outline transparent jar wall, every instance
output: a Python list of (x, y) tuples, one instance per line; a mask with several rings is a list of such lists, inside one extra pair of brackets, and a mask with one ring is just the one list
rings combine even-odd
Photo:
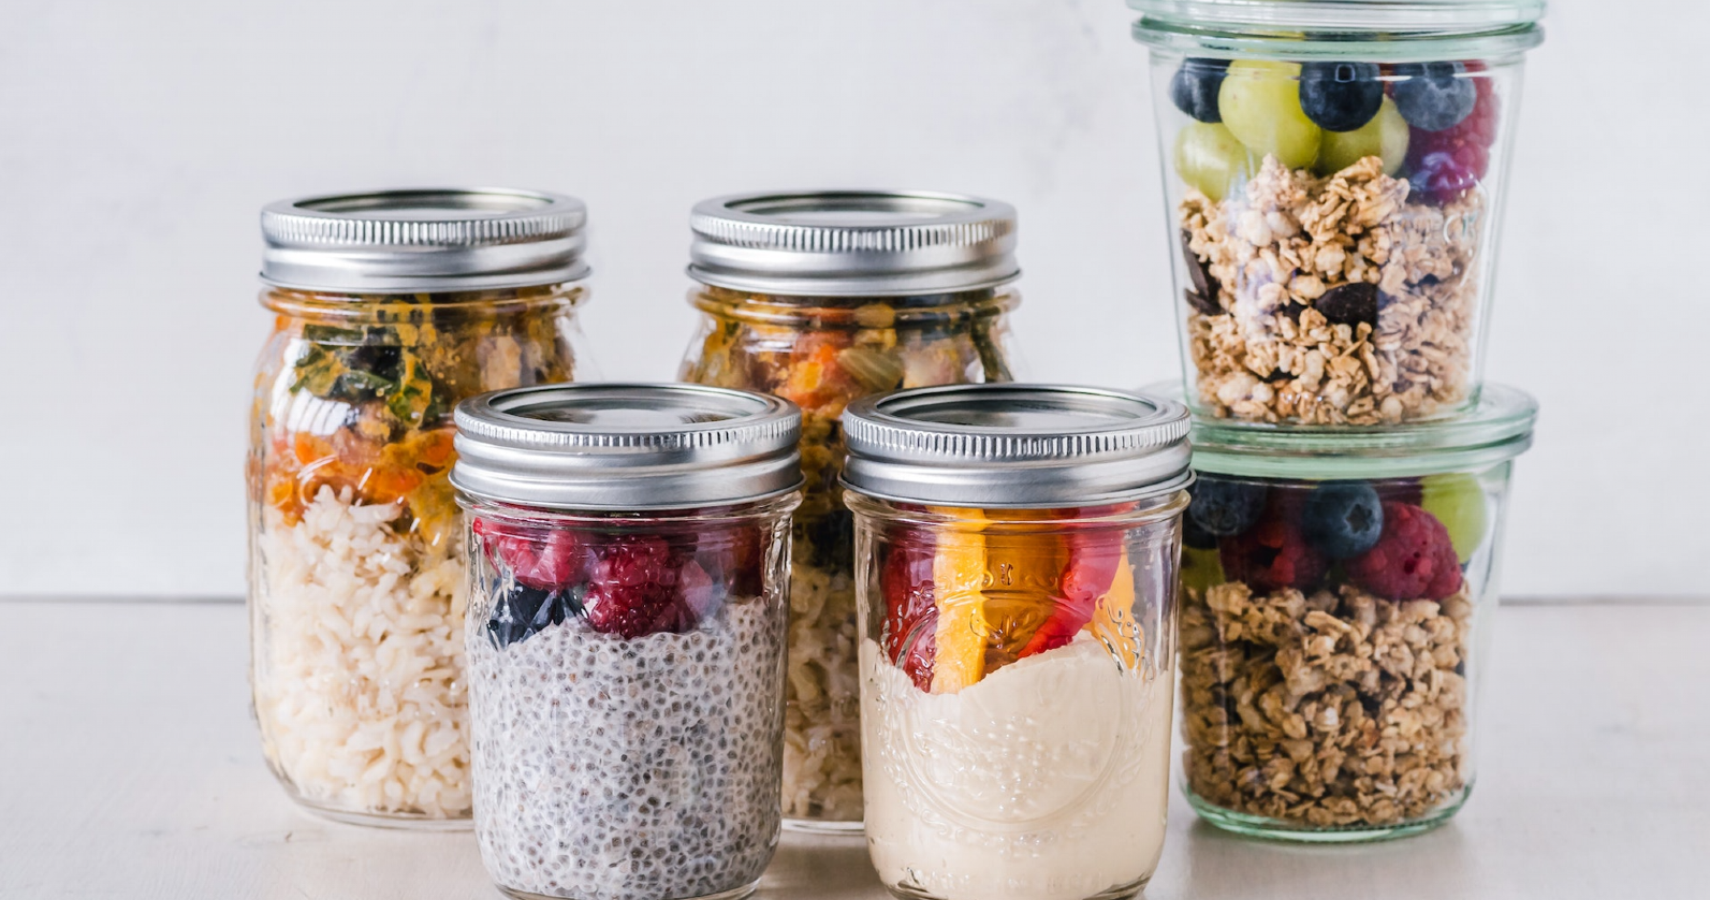
[(572, 316), (583, 289), (563, 286), (460, 294), (348, 296), (269, 290), (261, 298), (277, 317), (257, 367), (249, 453), (251, 670), (254, 709), (270, 766), (295, 800), (335, 818), (379, 824), (466, 823), (470, 808), (462, 634), (465, 593), (460, 517), (447, 477), (455, 459), (451, 413), (457, 401), (480, 392), (535, 383), (567, 381), (584, 372)]
[(515, 896), (626, 899), (732, 896), (752, 890), (773, 855), (779, 832), (789, 513), (799, 498), (795, 494), (758, 504), (666, 514), (572, 516), (480, 503), (470, 507), (470, 599), (466, 632), (476, 834), (486, 868), (501, 888)]
[(681, 371), (683, 381), (771, 393), (796, 403), (803, 412), (802, 463), (806, 479), (805, 500), (795, 515), (783, 805), (786, 819), (795, 828), (859, 831), (862, 815), (856, 616), (851, 519), (837, 482), (844, 453), (839, 419), (846, 405), (859, 397), (914, 387), (1013, 380), (1006, 314), (1020, 299), (1014, 292), (991, 290), (925, 297), (817, 298), (766, 296), (707, 287), (693, 292), (690, 301), (706, 314)]
[[(1187, 399), (1198, 415), (1272, 422), (1360, 425), (1418, 420), (1455, 412), (1477, 401), (1506, 170), (1519, 99), (1521, 64), (1518, 57), (1419, 64), (1361, 63), (1351, 48), (1348, 62), (1301, 63), (1267, 59), (1209, 60), (1153, 50), (1152, 69)], [(1313, 116), (1340, 127), (1365, 120), (1349, 132), (1328, 131), (1302, 109), (1302, 80)], [(1356, 78), (1359, 87), (1328, 85), (1339, 76)]]
[(1310, 841), (1364, 840), (1413, 834), (1446, 821), (1464, 803), (1473, 784), (1474, 704), (1496, 593), (1505, 498), (1512, 462), (1481, 470), (1376, 481), (1286, 481), (1200, 473), (1184, 536), (1181, 647), (1184, 790), (1195, 809), (1214, 825), (1245, 834)]
[(871, 857), (882, 882), (897, 896), (951, 900), (1075, 900), (1132, 895), (1149, 879), (1161, 854), (1167, 805), (1180, 518), (1185, 492), (1162, 499), (1107, 507), (1029, 510), (920, 508), (848, 494), (856, 513), (866, 830)]

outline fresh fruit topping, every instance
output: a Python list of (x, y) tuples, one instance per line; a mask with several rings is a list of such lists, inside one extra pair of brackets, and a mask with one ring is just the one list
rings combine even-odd
[(1488, 526), (1487, 500), (1483, 486), (1475, 476), (1462, 473), (1425, 476), (1422, 486), (1420, 506), (1444, 525), (1455, 548), (1458, 561), (1463, 564), (1469, 561), (1485, 538)]
[(1120, 560), (1109, 591), (1098, 600), (1092, 619), (1086, 626), (1086, 630), (1112, 653), (1122, 667), (1130, 672), (1138, 669), (1141, 660), (1139, 648), (1144, 646), (1139, 626), (1135, 621), (1134, 605), (1135, 601), (1134, 578), (1132, 569), (1125, 555)]
[(1202, 477), (1195, 486), (1187, 515), (1205, 532), (1220, 537), (1238, 535), (1250, 529), (1260, 518), (1265, 509), (1267, 493), (1266, 486), (1260, 483)]
[(1382, 160), (1384, 174), (1393, 176), (1400, 170), (1407, 157), (1411, 131), (1391, 98), (1384, 97), (1376, 114), (1360, 128), (1346, 132), (1325, 131), (1322, 136), (1319, 152), (1314, 168), (1319, 175), (1332, 175), (1357, 163), (1363, 158), (1375, 156)]
[(1280, 491), (1272, 494), (1264, 515), (1250, 530), (1220, 542), (1220, 562), (1230, 579), (1244, 581), (1262, 592), (1288, 587), (1305, 590), (1317, 583), (1329, 569), (1329, 560), (1306, 540), (1298, 525), (1299, 502), (1294, 492)]
[(770, 531), (765, 526), (751, 522), (717, 524), (698, 531), (695, 537), (695, 559), (712, 580), (726, 586), (733, 596), (750, 597), (759, 595), (764, 590), (765, 558), (770, 541)]
[(1322, 130), (1302, 110), (1297, 77), (1300, 71), (1299, 64), (1264, 60), (1238, 60), (1231, 64), (1219, 91), (1219, 104), (1223, 124), (1254, 154), (1261, 157), (1271, 154), (1291, 170), (1310, 166), (1317, 157)]
[(1462, 575), (1449, 533), (1440, 521), (1420, 507), (1394, 502), (1382, 503), (1383, 527), (1379, 540), (1371, 549), (1346, 563), (1347, 573), (1358, 585), (1374, 594), (1393, 600), (1426, 598), (1436, 600), (1446, 598), (1461, 587)]
[(934, 634), (935, 654), (931, 689), (934, 694), (955, 693), (979, 681), (983, 675), (988, 629), (986, 623), (982, 590), (986, 573), (985, 539), (981, 532), (988, 522), (974, 510), (933, 508), (935, 512), (956, 516), (960, 520), (939, 533), (934, 557), (933, 574), (937, 620)]
[(1367, 124), (1377, 113), (1385, 95), (1377, 64), (1341, 61), (1302, 63), (1299, 78), (1299, 101), (1304, 114), (1323, 129), (1333, 132), (1351, 132)]
[(471, 528), (481, 537), (488, 558), (499, 562), (513, 574), (515, 580), (531, 587), (547, 590), (563, 590), (584, 579), (588, 563), (588, 550), (573, 530), (562, 528), (537, 528), (501, 522), (491, 519), (474, 518)]
[(1472, 79), (1464, 77), (1465, 67), (1459, 62), (1439, 62), (1396, 65), (1394, 72), (1402, 79), (1394, 85), (1393, 95), (1400, 114), (1409, 124), (1426, 131), (1439, 131), (1453, 127), (1470, 114), (1476, 101), (1476, 91)]
[(1181, 245), (1192, 288), (1183, 292), (1189, 305), (1208, 315), (1220, 314), (1222, 310), (1218, 299), (1220, 294), (1220, 284), (1210, 270), (1209, 262), (1201, 259), (1191, 248), (1191, 232), (1184, 228), (1181, 232)]
[(1331, 323), (1355, 326), (1363, 322), (1376, 328), (1379, 306), (1379, 290), (1377, 285), (1366, 282), (1350, 282), (1329, 289), (1313, 303), (1313, 307)]
[(1302, 510), (1301, 528), (1308, 541), (1332, 560), (1346, 559), (1368, 551), (1377, 543), (1383, 528), (1383, 517), (1380, 498), (1372, 486), (1359, 482), (1327, 482), (1315, 488), (1307, 498)]
[(1471, 114), (1454, 127), (1438, 131), (1412, 130), (1406, 161), (1414, 193), (1427, 202), (1439, 204), (1451, 201), (1479, 182), (1488, 170), (1490, 149), (1495, 143), (1500, 108), (1499, 99), (1489, 78), (1481, 77), (1466, 80), (1475, 85), (1476, 101)]
[[(1215, 550), (1217, 546), (1217, 536), (1205, 530), (1188, 512), (1184, 511), (1182, 518), (1182, 538), (1184, 547), (1202, 550)], [(1199, 487), (1197, 483), (1190, 490), (1190, 496)]]
[(934, 595), (934, 547), (930, 533), (899, 527), (891, 536), (886, 548), (880, 577), (881, 592), (886, 605), (883, 646), (889, 660), (900, 667), (922, 691), (931, 691), (936, 650), (935, 634), (938, 613)]
[(1202, 597), (1210, 587), (1229, 581), (1222, 568), (1218, 552), (1215, 545), (1211, 548), (1183, 547), (1181, 563), (1181, 582), (1184, 587), (1198, 591)]
[(1184, 126), (1178, 134), (1174, 152), (1174, 163), (1178, 174), (1186, 184), (1198, 190), (1214, 202), (1219, 202), (1253, 175), (1258, 166), (1253, 154), (1224, 124), (1194, 122)]
[(1229, 65), (1229, 60), (1205, 58), (1187, 58), (1172, 77), (1170, 84), (1170, 97), (1176, 107), (1200, 122), (1217, 123), (1221, 121), (1218, 106), (1219, 91)]
[[(1052, 510), (990, 509), (981, 513), (990, 523), (983, 531), (986, 574), (982, 590), (983, 617), (987, 629), (984, 673), (989, 673), (1020, 658), (1043, 626), (1056, 614), (1062, 579), (1070, 566), (1069, 539), (1059, 531), (1058, 517)], [(1031, 523), (1013, 525), (999, 523)]]
[(661, 632), (682, 632), (693, 628), (697, 621), (679, 589), (681, 572), (673, 562), (671, 549), (664, 538), (654, 535), (620, 535), (598, 549), (587, 592), (583, 599), (588, 625), (598, 632), (633, 638)]
[[(1125, 562), (1124, 543), (1126, 529), (1119, 526), (1091, 526), (1071, 531), (1067, 536), (1068, 558), (1060, 577), (1060, 590), (1050, 615), (1034, 633), (1018, 657), (1023, 658), (1067, 645), (1093, 619), (1099, 599), (1111, 591), (1119, 569)], [(1107, 515), (1117, 513), (1117, 507), (1106, 510), (1086, 510), (1087, 515)]]
[(582, 608), (573, 591), (545, 590), (514, 582), (511, 587), (501, 593), (495, 602), (487, 624), (489, 635), (495, 646), (501, 648), (533, 636), (551, 625), (561, 624), (565, 619), (580, 613)]

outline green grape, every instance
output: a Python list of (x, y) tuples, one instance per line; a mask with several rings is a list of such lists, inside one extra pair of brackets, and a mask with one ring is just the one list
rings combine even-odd
[(1393, 176), (1403, 164), (1409, 144), (1409, 127), (1391, 98), (1385, 97), (1376, 115), (1364, 126), (1349, 132), (1323, 131), (1315, 170), (1321, 175), (1330, 175), (1356, 163), (1365, 156), (1380, 156), (1385, 174)]
[(1243, 144), (1223, 124), (1191, 122), (1180, 131), (1176, 142), (1174, 160), (1177, 172), (1186, 183), (1199, 190), (1214, 202), (1220, 202), (1232, 187), (1250, 178), (1256, 169), (1255, 160)]
[(1228, 580), (1222, 568), (1218, 549), (1200, 549), (1184, 546), (1182, 550), (1181, 567), (1181, 579), (1182, 585), (1195, 591), (1203, 598), (1209, 588), (1222, 583)]
[(1310, 166), (1317, 157), (1322, 130), (1305, 115), (1300, 104), (1297, 78), (1300, 69), (1299, 64), (1264, 60), (1238, 60), (1231, 63), (1219, 93), (1219, 107), (1223, 122), (1238, 139), (1258, 156), (1272, 155), (1292, 170)]
[(1424, 477), (1422, 481), (1422, 495), (1421, 506), (1444, 524), (1461, 563), (1468, 562), (1484, 539), (1488, 528), (1488, 517), (1485, 491), (1476, 476), (1456, 473)]

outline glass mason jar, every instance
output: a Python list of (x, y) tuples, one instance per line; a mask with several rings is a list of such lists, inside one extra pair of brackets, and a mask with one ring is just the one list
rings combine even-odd
[(452, 410), (466, 396), (503, 387), (569, 380), (584, 373), (585, 359), (574, 351), (573, 309), (581, 299), (583, 205), (572, 198), (524, 192), (442, 190), (310, 198), (273, 204), (263, 211), (265, 289), (260, 301), (276, 315), (256, 373), (249, 453), (251, 686), (266, 759), (293, 799), (334, 818), (372, 824), (467, 825), (471, 802), (463, 672), (464, 563), (459, 512), (447, 477), (455, 455)]
[(789, 399), (802, 409), (805, 500), (795, 515), (783, 805), (788, 826), (810, 830), (859, 832), (862, 816), (852, 523), (837, 484), (843, 452), (839, 419), (846, 405), (859, 397), (922, 386), (1014, 380), (1007, 345), (1006, 314), (1020, 298), (1004, 286), (1019, 274), (1014, 257), (1014, 209), (996, 201), (945, 194), (858, 192), (734, 195), (704, 202), (694, 208), (691, 276), (702, 283), (689, 298), (705, 314), (701, 331), (691, 343), (681, 374), (684, 381), (762, 391)]
[(1442, 824), (1463, 805), (1474, 783), (1475, 711), (1495, 610), (1507, 491), (1513, 459), (1530, 445), (1536, 406), (1524, 393), (1491, 383), (1474, 409), (1452, 420), (1359, 431), (1303, 426), (1261, 430), (1198, 418), (1194, 432), (1195, 495), (1186, 518), (1180, 643), (1185, 794), (1198, 813), (1214, 825), (1243, 834), (1307, 841), (1350, 841), (1404, 836)]
[(912, 391), (856, 402), (845, 414), (848, 502), (855, 513), (867, 841), (880, 880), (895, 896), (919, 900), (1076, 900), (1132, 896), (1145, 885), (1160, 858), (1166, 823), (1180, 525), (1188, 480), (1187, 411), (1178, 403), (1085, 388), (989, 385)]
[(596, 384), (516, 389), (467, 400), (457, 410), (461, 456), (451, 476), (469, 513), (470, 595), (466, 628), (476, 834), (484, 863), (501, 890), (515, 897), (591, 900), (670, 900), (741, 897), (751, 893), (772, 856), (779, 836), (789, 514), (799, 501), (799, 413), (783, 400), (751, 393), (693, 386)]
[(1422, 420), (1467, 409), (1480, 390), (1503, 195), (1518, 106), (1523, 52), (1541, 41), (1542, 0), (1427, 0), (1405, 4), (1376, 0), (1129, 0), (1144, 15), (1133, 31), (1151, 50), (1152, 72), (1188, 401), (1197, 415), (1277, 423), (1367, 425)]

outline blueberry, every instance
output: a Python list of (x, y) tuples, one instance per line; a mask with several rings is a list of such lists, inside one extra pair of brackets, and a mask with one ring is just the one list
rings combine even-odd
[[(1208, 532), (1200, 526), (1191, 514), (1184, 514), (1182, 518), (1183, 522), (1183, 543), (1186, 547), (1202, 550), (1211, 550), (1217, 548), (1217, 540), (1216, 536)], [(1203, 480), (1189, 488), (1190, 498), (1196, 498)]]
[(1325, 482), (1312, 491), (1304, 504), (1301, 515), (1302, 533), (1310, 544), (1332, 559), (1346, 559), (1365, 553), (1377, 543), (1383, 528), (1382, 504), (1377, 493), (1369, 484), (1361, 482)]
[(1384, 96), (1383, 86), (1379, 79), (1380, 71), (1375, 63), (1341, 62), (1307, 62), (1302, 64), (1299, 80), (1299, 96), (1302, 109), (1307, 117), (1326, 130), (1337, 132), (1354, 131), (1368, 123), (1378, 112)]
[(1441, 131), (1455, 126), (1470, 114), (1477, 100), (1477, 89), (1471, 79), (1458, 77), (1465, 69), (1459, 62), (1432, 62), (1420, 64), (1403, 64), (1395, 67), (1395, 74), (1403, 78), (1394, 87), (1393, 95), (1399, 114), (1411, 125), (1426, 131)]
[(1376, 326), (1379, 303), (1379, 290), (1375, 284), (1364, 282), (1353, 282), (1331, 288), (1318, 298), (1313, 305), (1330, 323), (1354, 326), (1361, 322)]
[(1170, 94), (1172, 101), (1178, 109), (1199, 121), (1209, 123), (1219, 123), (1221, 119), (1218, 103), (1219, 92), (1229, 64), (1228, 60), (1204, 58), (1187, 58), (1170, 81)]
[(501, 647), (523, 640), (543, 630), (550, 625), (561, 624), (568, 616), (579, 614), (581, 610), (579, 598), (574, 591), (549, 591), (517, 583), (501, 593), (495, 603), (487, 625), (489, 633), (496, 646)]
[(1229, 481), (1202, 477), (1197, 486), (1188, 513), (1196, 524), (1207, 533), (1220, 537), (1228, 537), (1244, 533), (1257, 522), (1265, 506), (1266, 490), (1264, 485), (1247, 482)]

